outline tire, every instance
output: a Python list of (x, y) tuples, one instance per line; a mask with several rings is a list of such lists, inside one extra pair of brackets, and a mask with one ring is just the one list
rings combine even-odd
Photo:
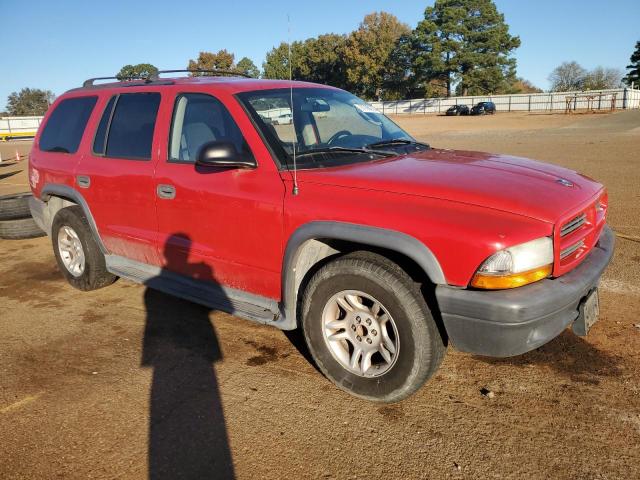
[[(58, 211), (53, 220), (51, 238), (55, 256), (60, 270), (68, 283), (79, 290), (88, 291), (99, 289), (111, 284), (118, 278), (106, 270), (105, 258), (96, 242), (86, 217), (81, 207), (77, 206), (71, 206)], [(73, 260), (81, 257), (82, 262), (73, 264)], [(74, 245), (78, 248), (74, 250), (72, 246), (66, 248), (65, 244)], [(73, 255), (68, 253), (67, 248), (74, 251)], [(70, 266), (76, 264), (77, 268)]]
[(31, 217), (29, 205), (29, 199), (33, 196), (29, 193), (17, 194), (0, 196), (0, 221), (6, 220), (21, 219)]
[[(339, 258), (321, 267), (313, 276), (309, 282), (302, 299), (302, 325), (306, 342), (319, 369), (339, 388), (355, 396), (371, 401), (388, 403), (400, 401), (418, 390), (436, 372), (444, 357), (446, 345), (421, 292), (420, 285), (412, 280), (404, 270), (383, 256), (367, 252), (356, 252)], [(366, 296), (354, 296), (363, 306), (372, 302), (380, 304), (380, 316), (349, 312), (344, 308), (334, 309), (334, 298), (339, 298), (347, 291), (358, 291)], [(386, 345), (386, 340), (394, 344), (395, 353), (388, 349), (386, 355), (393, 360), (389, 361), (377, 351), (366, 365), (372, 364), (365, 371), (365, 356), (361, 356), (355, 368), (359, 373), (350, 370), (345, 361), (346, 356), (353, 361), (356, 344), (368, 349), (376, 348), (376, 342)], [(337, 322), (346, 322), (344, 328), (336, 329), (335, 334), (345, 338), (335, 342), (327, 339), (327, 323), (334, 324), (331, 318), (338, 318)], [(360, 322), (360, 314), (369, 323), (369, 328)], [(387, 315), (386, 327), (379, 321)], [(345, 345), (350, 353), (345, 354)], [(379, 328), (379, 333), (372, 327)]]
[(39, 228), (33, 219), (29, 216), (28, 218), (9, 220), (4, 220), (0, 221), (0, 238), (13, 240), (35, 238), (44, 236), (47, 234)]

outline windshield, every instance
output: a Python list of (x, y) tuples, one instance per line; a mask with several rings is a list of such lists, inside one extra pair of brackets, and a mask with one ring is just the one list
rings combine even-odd
[(397, 125), (364, 101), (346, 91), (323, 88), (282, 89), (245, 92), (237, 95), (250, 113), (283, 166), (292, 168), (294, 147), (296, 152), (298, 168), (315, 168), (375, 160), (387, 156), (428, 148), (428, 146), (417, 142)]

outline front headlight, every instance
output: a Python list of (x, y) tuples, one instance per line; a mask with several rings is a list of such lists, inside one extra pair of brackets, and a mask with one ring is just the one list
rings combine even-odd
[(483, 289), (505, 289), (518, 287), (546, 278), (551, 274), (553, 265), (553, 242), (551, 237), (544, 237), (508, 248), (497, 252), (483, 262), (471, 281), (471, 286)]

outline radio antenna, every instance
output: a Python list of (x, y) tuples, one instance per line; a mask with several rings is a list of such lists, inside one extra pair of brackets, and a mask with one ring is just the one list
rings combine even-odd
[(291, 122), (293, 133), (293, 139), (292, 143), (293, 151), (293, 188), (292, 192), (293, 196), (298, 195), (299, 191), (297, 179), (297, 168), (296, 147), (297, 135), (295, 125), (295, 119), (293, 97), (292, 70), (291, 36), (291, 30), (290, 17), (288, 13), (287, 17), (288, 29), (288, 57), (289, 71), (290, 93)]

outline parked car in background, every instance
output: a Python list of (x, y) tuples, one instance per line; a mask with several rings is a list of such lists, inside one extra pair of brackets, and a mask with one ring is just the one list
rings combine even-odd
[[(72, 286), (86, 291), (108, 286), (120, 276), (176, 296), (284, 330), (301, 329), (318, 368), (340, 388), (361, 398), (390, 403), (409, 396), (437, 371), (449, 344), (472, 354), (503, 357), (521, 354), (543, 345), (572, 325), (575, 333), (584, 336), (598, 317), (598, 282), (614, 251), (614, 235), (606, 223), (608, 196), (601, 183), (562, 167), (506, 155), (432, 148), (420, 142), (367, 103), (344, 90), (305, 82), (211, 77), (161, 78), (96, 85), (92, 80), (60, 96), (47, 113), (30, 153), (29, 177), (33, 193), (29, 208), (38, 225), (50, 235), (60, 271)], [(291, 105), (293, 128), (275, 128), (263, 118), (280, 105)], [(482, 102), (482, 112), (495, 110)]]
[(488, 102), (480, 102), (474, 106), (471, 110), (471, 115), (476, 115), (495, 114), (496, 108), (495, 103), (487, 101)]
[(446, 110), (446, 115), (449, 116), (469, 115), (470, 111), (469, 107), (466, 105), (455, 105)]
[(290, 113), (287, 113), (280, 115), (274, 119), (273, 120), (273, 124), (276, 125), (290, 125), (292, 122), (292, 114)]

